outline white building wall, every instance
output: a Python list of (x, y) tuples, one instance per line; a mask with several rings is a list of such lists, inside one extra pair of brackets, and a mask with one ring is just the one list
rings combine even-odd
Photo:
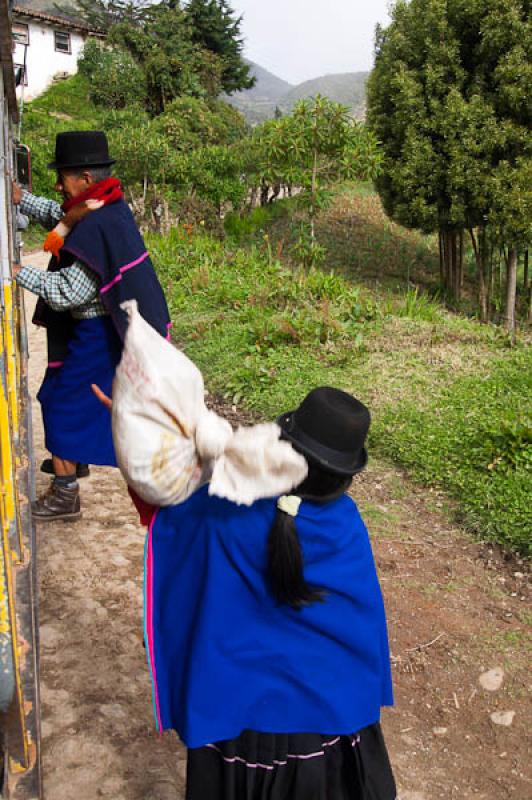
[[(63, 27), (55, 27), (50, 23), (20, 18), (16, 18), (17, 22), (28, 24), (29, 30), (29, 42), (26, 59), (27, 75), (28, 84), (24, 88), (25, 99), (31, 99), (42, 93), (49, 85), (57, 73), (75, 74), (77, 70), (77, 61), (84, 44), (84, 38), (80, 33), (70, 31)], [(55, 50), (54, 30), (70, 33), (71, 53), (64, 53)], [(13, 55), (13, 62), (18, 65), (24, 63), (24, 45), (16, 43)]]

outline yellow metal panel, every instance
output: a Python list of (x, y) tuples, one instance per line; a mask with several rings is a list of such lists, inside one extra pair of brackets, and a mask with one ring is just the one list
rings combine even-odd
[(24, 625), (24, 633), (19, 628), (20, 620), (17, 596), (18, 570), (28, 568), (28, 558), (36, 558), (24, 546), (18, 489), (19, 471), (22, 460), (30, 454), (21, 453), (24, 446), (18, 421), (22, 419), (23, 399), (22, 380), (24, 355), (20, 351), (22, 313), (15, 306), (14, 299), (20, 303), (19, 292), (13, 295), (12, 286), (4, 283), (0, 308), (0, 641), (4, 646), (2, 653), (11, 674), (9, 682), (3, 686), (12, 698), (5, 722), (11, 731), (8, 774), (24, 776), (34, 769), (38, 755), (38, 746), (28, 725), (27, 714), (35, 711), (25, 696), (23, 676), (34, 641), (28, 641), (27, 620)]
[(5, 351), (7, 371), (8, 394), (14, 441), (14, 445), (18, 441), (19, 431), (18, 394), (16, 347), (15, 346), (16, 338), (14, 333), (15, 329), (15, 310), (13, 306), (13, 294), (12, 285), (8, 283), (4, 286), (4, 302), (5, 306), (4, 323), (6, 328), (5, 341)]
[(6, 334), (5, 313), (2, 318), (0, 338), (0, 358), (2, 358), (0, 388), (0, 491), (2, 514), (2, 525), (4, 529), (9, 527), (15, 513), (15, 505), (13, 479), (12, 438), (10, 412), (8, 371), (7, 364)]

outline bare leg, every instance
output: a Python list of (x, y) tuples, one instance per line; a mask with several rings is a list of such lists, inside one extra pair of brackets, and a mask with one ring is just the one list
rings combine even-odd
[(62, 459), (54, 455), (52, 455), (53, 466), (54, 470), (54, 474), (57, 476), (68, 476), (75, 475), (76, 471), (76, 462), (72, 462), (67, 460)]

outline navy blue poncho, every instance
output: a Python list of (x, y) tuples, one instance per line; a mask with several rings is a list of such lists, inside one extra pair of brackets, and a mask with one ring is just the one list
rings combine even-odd
[[(124, 339), (127, 328), (127, 315), (120, 307), (125, 300), (135, 298), (143, 318), (164, 337), (168, 335), (170, 320), (166, 300), (145, 245), (131, 212), (124, 200), (119, 200), (91, 213), (78, 223), (66, 238), (58, 260), (52, 256), (48, 269), (53, 272), (69, 266), (77, 259), (90, 268), (101, 280), (100, 298), (121, 340)], [(32, 322), (47, 328), (49, 362), (63, 361), (68, 352), (68, 346), (73, 334), (74, 326), (70, 312), (57, 312), (49, 308), (43, 300), (39, 299)]]
[(296, 523), (305, 561), (305, 579), (326, 590), (326, 600), (299, 611), (277, 604), (268, 587), (266, 572), (268, 535), (276, 510), (276, 499), (260, 500), (247, 508), (210, 495), (205, 485), (182, 505), (160, 509), (151, 523), (146, 550), (145, 591), (145, 621), (147, 648), (153, 680), (155, 714), (159, 730), (174, 728), (188, 747), (199, 747), (215, 741), (236, 738), (245, 728), (265, 733), (299, 733), (350, 734), (379, 720), (381, 706), (393, 704), (385, 612), (367, 531), (354, 502), (346, 495), (325, 505), (302, 502)]

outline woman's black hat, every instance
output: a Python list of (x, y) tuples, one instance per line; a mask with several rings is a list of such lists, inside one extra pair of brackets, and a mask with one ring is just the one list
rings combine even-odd
[(55, 160), (48, 164), (48, 168), (57, 170), (75, 168), (105, 166), (115, 163), (115, 159), (110, 158), (106, 133), (99, 131), (73, 131), (56, 134)]
[(364, 446), (370, 423), (370, 413), (366, 406), (354, 397), (340, 390), (329, 387), (320, 387), (311, 391), (296, 410), (281, 415), (277, 421), (283, 432), (283, 438), (291, 442), (296, 450), (301, 453), (310, 461), (330, 472), (351, 476), (361, 471), (367, 465), (367, 452)]

